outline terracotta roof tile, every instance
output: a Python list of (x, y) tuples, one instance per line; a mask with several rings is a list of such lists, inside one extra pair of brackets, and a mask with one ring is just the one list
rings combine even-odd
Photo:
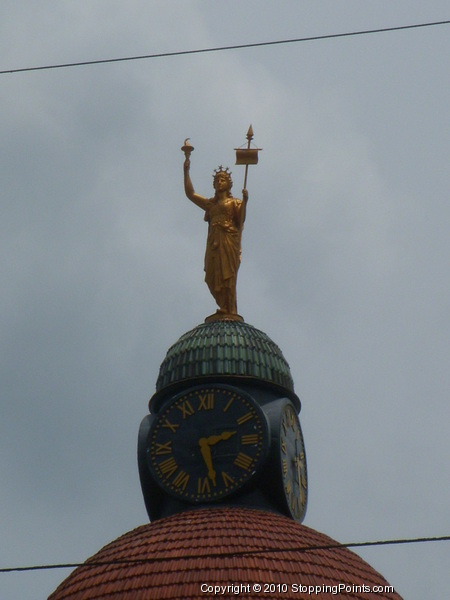
[[(298, 549), (307, 546), (320, 546), (336, 543), (327, 536), (282, 516), (262, 511), (232, 507), (226, 507), (185, 512), (139, 527), (110, 543), (73, 572), (48, 599), (51, 600), (104, 600), (108, 599), (133, 600), (206, 600), (210, 596), (200, 590), (201, 583), (219, 584), (287, 583), (290, 592), (270, 595), (251, 592), (238, 595), (241, 600), (268, 598), (297, 599), (301, 597), (297, 591), (292, 591), (289, 584), (318, 585), (388, 585), (385, 579), (358, 556), (346, 548), (322, 549), (305, 552)], [(356, 591), (345, 595), (350, 600), (402, 600), (395, 592), (371, 593)], [(337, 598), (331, 591), (319, 595), (325, 600)], [(126, 564), (126, 560), (143, 560), (135, 564)], [(98, 565), (107, 561), (114, 564)], [(223, 597), (237, 597), (232, 594)]]

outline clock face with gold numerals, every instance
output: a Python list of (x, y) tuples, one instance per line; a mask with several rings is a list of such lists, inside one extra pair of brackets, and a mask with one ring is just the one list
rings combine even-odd
[(279, 453), (285, 504), (289, 512), (294, 519), (301, 522), (305, 516), (307, 501), (307, 474), (305, 448), (300, 424), (297, 413), (292, 405), (288, 402), (281, 413), (279, 438), (280, 448)]
[(269, 432), (267, 419), (258, 404), (247, 394), (230, 386), (220, 385), (194, 387), (179, 395), (161, 409), (152, 425), (149, 437), (148, 464), (156, 480), (165, 491), (183, 500), (196, 503), (218, 500), (235, 492), (252, 479), (264, 462), (268, 452)]

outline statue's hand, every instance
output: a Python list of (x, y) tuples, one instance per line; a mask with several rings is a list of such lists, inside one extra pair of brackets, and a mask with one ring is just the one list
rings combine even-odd
[(242, 191), (243, 201), (246, 202), (248, 201), (248, 193), (247, 189), (244, 188)]
[(188, 158), (186, 158), (184, 162), (184, 170), (188, 171), (190, 168), (190, 159)]

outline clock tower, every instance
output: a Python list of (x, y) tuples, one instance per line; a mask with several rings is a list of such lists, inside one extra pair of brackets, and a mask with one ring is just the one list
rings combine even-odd
[(296, 393), (288, 364), (278, 346), (263, 332), (249, 324), (237, 313), (236, 282), (241, 253), (241, 239), (249, 195), (246, 186), (248, 164), (257, 164), (257, 149), (250, 148), (253, 131), (249, 128), (247, 148), (237, 150), (237, 163), (247, 166), (241, 200), (231, 194), (232, 179), (229, 170), (219, 167), (213, 176), (215, 195), (210, 199), (195, 193), (190, 176), (190, 156), (194, 148), (185, 140), (184, 184), (186, 196), (203, 211), (208, 230), (205, 257), (205, 280), (218, 307), (215, 313), (174, 342), (163, 361), (148, 410), (140, 425), (138, 437), (138, 463), (141, 485), (150, 522), (137, 528), (105, 546), (62, 582), (48, 600), (158, 600), (205, 599), (219, 595), (223, 597), (291, 599), (320, 594), (326, 599), (347, 594), (356, 600), (402, 600), (385, 579), (357, 555), (328, 537), (302, 524), (306, 512), (308, 487), (305, 448), (299, 418), (301, 403)]
[(295, 392), (289, 367), (280, 349), (266, 334), (246, 323), (237, 311), (236, 284), (241, 255), (241, 242), (249, 195), (246, 188), (248, 165), (258, 163), (258, 149), (251, 148), (253, 132), (251, 125), (247, 133), (247, 148), (236, 150), (236, 163), (245, 165), (244, 187), (241, 200), (233, 197), (231, 172), (221, 166), (213, 172), (214, 197), (207, 198), (195, 192), (190, 175), (190, 158), (194, 149), (187, 138), (182, 148), (184, 155), (184, 187), (187, 198), (203, 210), (208, 229), (204, 266), (206, 282), (218, 306), (216, 313), (206, 318), (204, 323), (183, 335), (169, 350), (161, 366), (155, 393), (149, 403), (150, 414), (142, 421), (138, 441), (138, 461), (141, 484), (149, 517), (153, 520), (194, 507), (222, 505), (242, 505), (277, 511), (301, 522), (305, 515), (307, 500), (307, 478), (305, 448), (298, 415), (301, 405)]
[(301, 522), (305, 515), (307, 500), (307, 478), (305, 448), (299, 419), (300, 401), (295, 393), (289, 367), (279, 347), (263, 332), (240, 320), (229, 319), (225, 316), (200, 325), (183, 335), (169, 350), (161, 366), (155, 393), (149, 402), (150, 414), (143, 418), (138, 439), (138, 460), (141, 484), (149, 517), (152, 521), (186, 509), (219, 505), (249, 506), (278, 512)]

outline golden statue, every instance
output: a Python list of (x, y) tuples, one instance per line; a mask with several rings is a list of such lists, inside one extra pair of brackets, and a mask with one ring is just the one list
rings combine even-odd
[[(237, 275), (241, 259), (241, 237), (246, 214), (246, 207), (248, 199), (248, 193), (246, 189), (247, 167), (241, 199), (234, 198), (231, 192), (232, 184), (231, 174), (228, 168), (224, 169), (220, 166), (214, 171), (213, 182), (215, 193), (212, 198), (203, 197), (195, 192), (190, 176), (190, 155), (194, 148), (189, 143), (187, 138), (182, 149), (185, 154), (184, 169), (184, 187), (186, 195), (191, 201), (205, 211), (204, 219), (209, 223), (204, 264), (205, 280), (211, 293), (219, 307), (215, 314), (208, 317), (205, 321), (220, 319), (244, 320), (237, 314), (237, 304), (236, 293)], [(247, 135), (249, 150), (236, 149), (239, 153), (236, 164), (257, 164), (257, 150), (250, 149), (250, 141), (253, 136), (251, 125)], [(243, 153), (248, 152), (242, 159)]]
[(204, 219), (209, 223), (204, 265), (206, 283), (219, 308), (216, 314), (218, 318), (225, 317), (239, 319), (237, 312), (236, 287), (237, 275), (241, 258), (241, 238), (248, 197), (247, 190), (243, 190), (243, 200), (235, 199), (231, 193), (232, 181), (230, 172), (221, 166), (215, 171), (213, 183), (215, 191), (214, 197), (206, 198), (196, 193), (190, 178), (190, 158), (186, 157), (184, 164), (184, 184), (186, 196), (195, 204), (205, 211)]

